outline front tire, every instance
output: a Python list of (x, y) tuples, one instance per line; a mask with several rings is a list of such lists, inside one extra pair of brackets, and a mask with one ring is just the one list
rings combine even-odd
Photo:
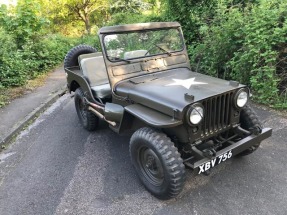
[[(240, 117), (241, 127), (248, 131), (253, 132), (259, 133), (262, 129), (262, 125), (256, 114), (252, 108), (248, 105), (247, 105), (242, 109)], [(249, 148), (238, 154), (238, 156), (244, 156), (248, 155), (252, 153), (258, 149), (261, 143), (260, 141)]]
[(74, 98), (76, 111), (79, 119), (84, 128), (89, 131), (93, 131), (97, 128), (99, 120), (97, 116), (95, 116), (92, 112), (87, 109), (84, 99), (84, 93), (82, 89), (81, 88), (77, 88), (75, 92), (75, 96)]
[(131, 138), (130, 145), (130, 154), (132, 162), (141, 181), (149, 192), (155, 196), (160, 199), (170, 199), (176, 197), (182, 190), (184, 185), (185, 179), (185, 168), (181, 157), (177, 149), (171, 140), (165, 134), (150, 128), (141, 128), (134, 133)]

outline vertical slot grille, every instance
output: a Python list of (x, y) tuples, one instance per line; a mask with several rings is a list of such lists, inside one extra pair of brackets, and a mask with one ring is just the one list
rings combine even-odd
[(202, 127), (203, 135), (207, 135), (214, 132), (225, 128), (231, 124), (230, 120), (232, 98), (233, 93), (231, 92), (229, 93), (228, 93), (210, 98), (203, 101), (204, 113), (204, 117)]

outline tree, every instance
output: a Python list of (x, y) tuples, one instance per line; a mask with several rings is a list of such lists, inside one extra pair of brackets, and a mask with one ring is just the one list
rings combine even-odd
[(108, 4), (106, 0), (67, 0), (65, 5), (69, 12), (69, 16), (70, 15), (76, 16), (79, 19), (84, 22), (86, 31), (89, 35), (91, 32), (91, 21), (93, 14), (99, 13), (98, 14), (106, 13), (106, 12), (108, 8)]
[(114, 0), (112, 1), (111, 2), (111, 7), (110, 5), (111, 12), (112, 14), (119, 13), (126, 13), (124, 12), (133, 13), (140, 13), (145, 10), (149, 9), (150, 5), (149, 3), (145, 2), (142, 0)]
[(86, 33), (90, 35), (93, 24), (99, 26), (107, 19), (108, 9), (109, 7), (108, 0), (37, 0), (40, 1), (44, 11), (47, 13), (43, 14), (51, 21), (51, 29), (56, 32), (61, 32), (65, 34), (75, 34), (75, 32), (79, 32), (83, 25)]

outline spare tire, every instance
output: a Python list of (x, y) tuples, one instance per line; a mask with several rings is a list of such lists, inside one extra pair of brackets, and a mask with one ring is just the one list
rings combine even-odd
[(86, 45), (78, 45), (70, 50), (66, 55), (64, 61), (64, 68), (72, 67), (77, 66), (79, 65), (78, 61), (78, 57), (83, 54), (88, 54), (93, 53), (98, 51), (93, 47)]

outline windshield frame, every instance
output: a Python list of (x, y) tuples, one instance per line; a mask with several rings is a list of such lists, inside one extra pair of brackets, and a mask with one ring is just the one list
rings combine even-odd
[[(102, 40), (102, 44), (106, 57), (107, 60), (112, 63), (123, 62), (121, 61), (129, 62), (129, 63), (134, 60), (144, 59), (147, 58), (160, 56), (164, 55), (168, 55), (172, 56), (175, 53), (182, 52), (185, 48), (185, 43), (181, 28), (179, 27), (165, 27), (163, 28), (149, 29), (137, 30), (127, 31), (115, 32), (107, 33), (103, 34)], [(156, 31), (160, 31), (169, 30), (171, 29), (175, 29), (178, 31), (179, 37), (181, 44), (181, 49), (178, 50), (165, 52), (153, 54), (145, 56), (136, 57), (132, 58), (124, 59), (119, 58), (114, 60), (112, 59), (110, 59), (110, 57), (107, 52), (107, 48), (105, 42), (105, 37), (111, 35), (121, 34), (134, 33), (138, 33)]]

